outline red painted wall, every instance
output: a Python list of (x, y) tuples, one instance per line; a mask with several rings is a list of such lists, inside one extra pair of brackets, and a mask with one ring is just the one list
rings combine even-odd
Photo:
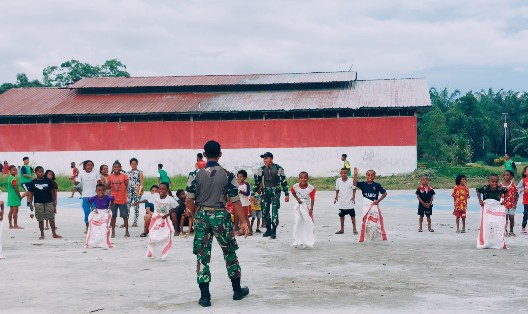
[(415, 146), (417, 142), (416, 117), (380, 117), (372, 118), (309, 119), (281, 120), (221, 121), (199, 121), (145, 122), (107, 123), (0, 125), (0, 143), (2, 143), (2, 151), (10, 152), (115, 150), (152, 149), (201, 149), (205, 141), (212, 139), (219, 141), (223, 148), (276, 148), (299, 147), (339, 147), (362, 146)]

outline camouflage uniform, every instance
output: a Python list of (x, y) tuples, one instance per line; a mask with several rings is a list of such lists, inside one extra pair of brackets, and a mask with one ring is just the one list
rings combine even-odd
[[(254, 176), (255, 182), (253, 189), (253, 195), (258, 191), (262, 191), (262, 202), (261, 204), (263, 212), (263, 218), (268, 229), (271, 228), (275, 229), (279, 222), (278, 211), (280, 207), (280, 201), (281, 191), (283, 191), (287, 197), (289, 194), (288, 186), (284, 170), (280, 165), (272, 164), (270, 168), (266, 167), (265, 165), (258, 169)], [(270, 213), (270, 207), (271, 209), (271, 216)]]
[(228, 195), (232, 202), (239, 201), (238, 190), (238, 185), (235, 175), (226, 171), (215, 162), (208, 162), (206, 167), (197, 171), (194, 173), (190, 173), (187, 186), (187, 197), (195, 200), (196, 208), (195, 221), (194, 219), (195, 236), (193, 244), (193, 252), (197, 257), (197, 281), (199, 284), (204, 283), (209, 283), (211, 280), (209, 265), (211, 257), (211, 252), (213, 236), (217, 238), (218, 243), (222, 249), (229, 278), (241, 278), (241, 270), (236, 253), (238, 246), (233, 231), (231, 216), (225, 209), (226, 197)]

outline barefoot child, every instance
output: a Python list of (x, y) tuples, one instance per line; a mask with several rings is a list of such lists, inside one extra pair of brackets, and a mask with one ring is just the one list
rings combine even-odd
[(259, 228), (261, 224), (262, 218), (261, 202), (262, 198), (262, 194), (258, 192), (252, 196), (250, 197), (252, 214), (251, 224), (250, 227), (252, 231), (253, 229), (253, 225), (256, 217), (257, 223), (255, 233), (261, 233), (261, 231)]
[(99, 179), (99, 175), (94, 169), (94, 164), (92, 160), (87, 160), (83, 162), (83, 171), (78, 174), (77, 181), (83, 192), (82, 199), (82, 207), (84, 214), (84, 220), (86, 228), (84, 233), (87, 233), (88, 227), (88, 217), (91, 212), (91, 208), (88, 203), (87, 199), (96, 195), (96, 186)]
[(419, 222), (419, 227), (418, 232), (422, 232), (422, 227), (424, 215), (427, 217), (428, 228), (429, 232), (434, 232), (431, 226), (431, 220), (430, 216), (432, 215), (432, 210), (433, 204), (432, 204), (435, 192), (429, 185), (429, 178), (426, 174), (421, 177), (421, 186), (418, 187), (416, 191), (417, 198), (419, 202), (418, 208)]
[(28, 186), (28, 201), (30, 204), (30, 209), (35, 208), (35, 216), (38, 222), (40, 231), (40, 235), (39, 239), (42, 240), (45, 238), (44, 233), (44, 220), (48, 219), (50, 224), (53, 238), (62, 238), (60, 235), (56, 234), (55, 222), (54, 220), (56, 203), (57, 205), (56, 195), (53, 190), (55, 190), (55, 186), (52, 181), (44, 176), (44, 168), (40, 166), (35, 167), (36, 178), (31, 181)]
[(149, 227), (148, 239), (148, 247), (146, 256), (149, 258), (155, 258), (159, 256), (163, 259), (165, 259), (169, 250), (172, 245), (172, 239), (173, 229), (171, 221), (168, 219), (171, 210), (177, 207), (178, 205), (175, 199), (168, 195), (169, 184), (163, 181), (159, 186), (159, 193), (148, 195), (146, 199), (132, 204), (136, 205), (142, 203), (146, 203), (147, 201), (154, 204), (155, 210), (151, 219)]
[(188, 223), (188, 229), (186, 235), (189, 236), (192, 231), (193, 222), (193, 218), (189, 213), (185, 211), (185, 205), (186, 193), (184, 189), (180, 189), (176, 191), (176, 199), (178, 204), (177, 208), (171, 211), (171, 220), (173, 216), (174, 218), (175, 226), (178, 230), (175, 231), (175, 235), (180, 234), (178, 235), (183, 235), (183, 228), (187, 219)]
[[(456, 223), (457, 229), (456, 233), (465, 233), (465, 226), (467, 207), (467, 202), (470, 197), (469, 191), (467, 187), (467, 179), (465, 175), (459, 173), (455, 180), (456, 185), (453, 190), (452, 195), (454, 202), (454, 209), (453, 214), (456, 218)], [(459, 225), (461, 219), (462, 221), (462, 230), (460, 230)]]
[[(251, 215), (251, 203), (249, 198), (251, 191), (249, 183), (246, 181), (247, 177), (247, 172), (244, 170), (239, 170), (237, 174), (237, 178), (239, 194), (240, 200), (244, 211), (246, 215), (245, 216), (246, 222), (249, 227), (250, 224), (249, 218)], [(251, 227), (247, 236), (253, 236), (253, 231)], [(241, 235), (240, 233), (237, 235)]]
[(479, 235), (477, 239), (477, 248), (506, 248), (504, 241), (505, 209), (502, 204), (505, 196), (508, 191), (506, 188), (500, 187), (498, 183), (499, 179), (499, 175), (493, 174), (488, 177), (488, 185), (482, 187), (477, 189), (477, 197), (482, 208), (481, 211), (481, 221)]
[[(54, 194), (55, 199), (57, 199), (58, 183), (57, 185), (55, 174), (52, 170), (46, 170), (44, 176), (53, 182), (54, 188), (53, 192)], [(45, 220), (45, 230), (49, 230), (49, 220)], [(56, 216), (57, 212), (57, 208), (55, 204), (54, 209), (54, 213)]]
[[(514, 224), (515, 213), (517, 205), (518, 197), (519, 196), (517, 187), (513, 181), (514, 177), (514, 173), (509, 170), (505, 170), (503, 177), (503, 182), (500, 183), (500, 186), (507, 189), (504, 200), (503, 204), (506, 210), (506, 214), (505, 235), (509, 237), (516, 237), (515, 233), (513, 232)], [(510, 223), (510, 231), (508, 234), (508, 220)]]
[(98, 247), (105, 248), (111, 248), (109, 223), (111, 219), (111, 215), (109, 209), (115, 197), (104, 194), (106, 193), (106, 188), (104, 184), (96, 184), (96, 195), (88, 198), (87, 201), (93, 211), (89, 215), (88, 219), (89, 223), (89, 227), (87, 233), (85, 247), (90, 248)]
[(357, 181), (358, 168), (354, 168), (353, 185), (360, 189), (362, 191), (363, 199), (363, 219), (361, 233), (359, 242), (364, 242), (365, 238), (369, 240), (374, 240), (378, 239), (387, 240), (386, 233), (384, 227), (383, 217), (378, 204), (386, 197), (387, 193), (385, 189), (379, 183), (375, 182), (376, 174), (375, 170), (368, 170), (366, 173), (366, 181), (358, 182)]
[(76, 166), (75, 162), (71, 162), (72, 176), (71, 175), (69, 179), (73, 184), (72, 193), (70, 197), (68, 198), (73, 198), (76, 191), (77, 192), (78, 192), (82, 199), (82, 192), (80, 186), (77, 182), (78, 182), (77, 178), (79, 174), (79, 171), (77, 167)]
[(115, 236), (115, 228), (118, 209), (119, 211), (119, 216), (123, 218), (124, 222), (125, 233), (125, 237), (130, 237), (128, 229), (128, 221), (129, 213), (127, 203), (127, 198), (128, 176), (122, 172), (120, 162), (116, 160), (112, 167), (112, 174), (108, 176), (108, 181), (107, 185), (111, 190), (111, 195), (114, 196), (114, 202), (111, 207), (112, 215), (111, 221), (112, 233), (111, 237), (114, 238)]
[(339, 206), (340, 230), (334, 234), (344, 234), (344, 223), (346, 215), (350, 215), (352, 223), (353, 229), (353, 234), (357, 235), (358, 233), (356, 228), (355, 209), (354, 210), (356, 188), (353, 183), (353, 180), (348, 179), (348, 169), (343, 167), (340, 171), (340, 175), (341, 177), (336, 180), (336, 192), (335, 196), (334, 203), (338, 202)]
[(316, 190), (312, 185), (308, 184), (308, 172), (302, 171), (299, 175), (299, 182), (293, 185), (290, 191), (298, 203), (294, 207), (294, 222), (293, 233), (294, 241), (291, 246), (296, 246), (301, 245), (307, 248), (313, 248), (315, 241), (314, 233), (313, 210)]
[[(18, 184), (15, 177), (18, 171), (16, 166), (12, 165), (9, 168), (10, 174), (7, 181), (7, 185), (8, 199), (7, 204), (10, 208), (8, 215), (9, 225), (9, 229), (24, 229), (17, 224), (18, 219), (18, 210), (21, 203), (21, 199), (23, 198), (20, 193), (18, 188)], [(34, 214), (32, 209), (31, 211), (30, 217), (33, 218)]]

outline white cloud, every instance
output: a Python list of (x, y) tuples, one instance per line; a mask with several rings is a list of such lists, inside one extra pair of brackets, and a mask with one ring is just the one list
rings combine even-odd
[(100, 64), (111, 57), (120, 59), (134, 76), (292, 72), (348, 70), (352, 63), (360, 78), (385, 78), (419, 76), (427, 76), (430, 83), (476, 89), (471, 82), (478, 81), (482, 88), (522, 88), (517, 77), (510, 82), (502, 76), (490, 75), (486, 81), (469, 76), (468, 72), (457, 73), (457, 69), (477, 68), (490, 73), (501, 71), (513, 73), (512, 69), (528, 68), (528, 27), (526, 21), (528, 6), (514, 0), (496, 1), (414, 1), (410, 0), (354, 1), (141, 1), (70, 1), (62, 0), (46, 1), (29, 0), (3, 3), (3, 17), (0, 21), (0, 82), (14, 81), (17, 72), (25, 72), (31, 78), (41, 78), (41, 69), (73, 58), (93, 64)]

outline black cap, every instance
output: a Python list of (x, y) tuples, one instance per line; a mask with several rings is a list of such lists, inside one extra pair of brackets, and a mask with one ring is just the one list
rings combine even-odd
[(268, 157), (273, 158), (273, 154), (271, 152), (267, 152), (259, 156), (262, 158), (266, 158)]

